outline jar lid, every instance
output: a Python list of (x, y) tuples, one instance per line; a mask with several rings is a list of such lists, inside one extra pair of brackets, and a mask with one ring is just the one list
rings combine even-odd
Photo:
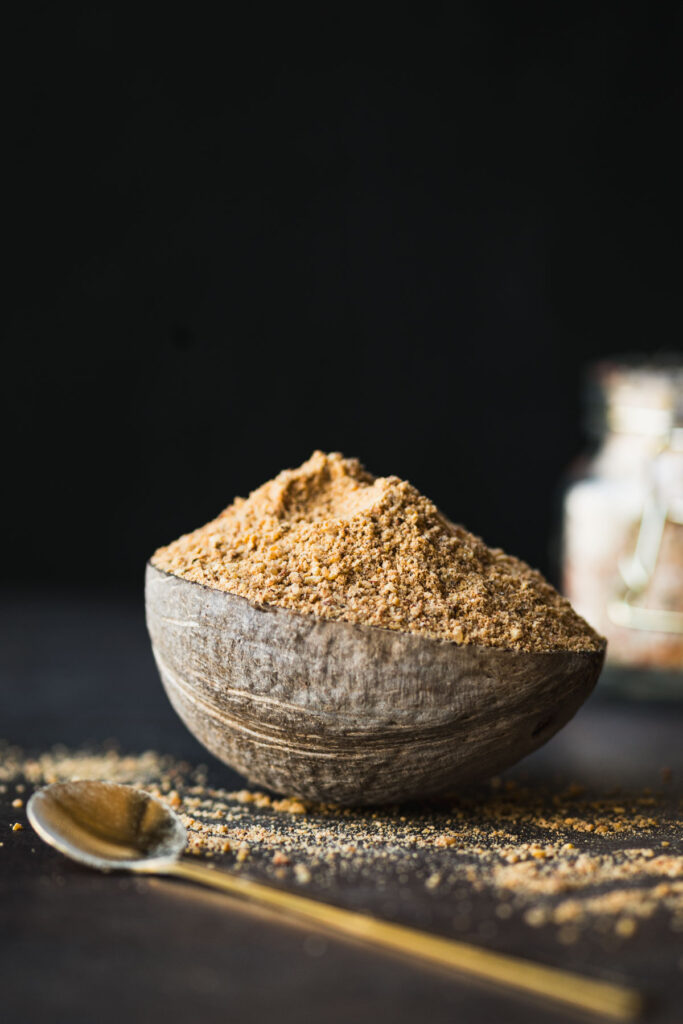
[(683, 427), (683, 360), (677, 355), (663, 355), (652, 359), (633, 357), (604, 360), (589, 366), (585, 389), (587, 426), (591, 433), (601, 434), (607, 429), (613, 432), (668, 437), (674, 429)]

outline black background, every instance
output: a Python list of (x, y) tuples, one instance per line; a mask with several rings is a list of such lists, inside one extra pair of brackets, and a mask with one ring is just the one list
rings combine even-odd
[[(2, 578), (27, 588), (0, 587), (0, 735), (35, 748), (115, 738), (127, 750), (155, 747), (196, 762), (208, 756), (182, 727), (158, 684), (142, 616), (142, 570), (149, 553), (318, 447), (358, 455), (374, 472), (407, 476), (457, 521), (548, 571), (560, 480), (586, 442), (579, 419), (582, 366), (607, 354), (680, 349), (680, 135), (682, 4), (441, 4), (242, 4), (165, 6), (16, 4), (2, 14), (4, 230), (2, 387)], [(9, 824), (24, 814), (1, 799), (5, 826), (3, 1004), (36, 1022), (50, 1015), (90, 1023), (95, 1004), (103, 1019), (208, 1020), (312, 1017), (365, 1020), (389, 1009), (394, 1019), (528, 1019), (542, 1009), (341, 948), (312, 964), (295, 936), (212, 905), (171, 899), (154, 885), (87, 874)], [(673, 706), (625, 708), (594, 701), (523, 771), (591, 784), (656, 785), (664, 765), (680, 780), (680, 721)], [(499, 948), (638, 984), (658, 995), (655, 1020), (675, 1020), (681, 1001), (670, 965), (675, 948), (667, 919), (658, 914), (616, 955), (584, 943), (562, 949), (516, 921)], [(403, 890), (407, 909), (425, 905), (422, 880)], [(230, 770), (211, 761), (223, 784), (234, 787)]]
[(4, 575), (11, 580), (140, 586), (144, 561), (156, 546), (205, 521), (229, 502), (318, 447), (357, 455), (376, 473), (407, 477), (469, 528), (548, 571), (555, 496), (564, 470), (583, 445), (578, 403), (582, 365), (605, 354), (677, 349), (680, 329), (679, 164), (682, 5), (502, 5), (455, 3), (414, 5), (409, 14), (394, 5), (240, 6), (153, 12), (22, 5), (5, 24), (8, 76), (4, 135), (7, 203), (3, 399), (7, 419)]

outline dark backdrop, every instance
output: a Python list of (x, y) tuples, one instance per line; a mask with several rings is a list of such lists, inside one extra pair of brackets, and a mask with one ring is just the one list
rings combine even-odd
[(62, 6), (20, 5), (3, 29), (9, 73), (5, 126), (6, 278), (3, 404), (6, 419), (3, 575), (16, 580), (140, 586), (144, 560), (156, 546), (201, 523), (285, 466), (297, 465), (317, 447), (358, 455), (372, 471), (406, 476), (468, 527), (547, 570), (554, 497), (564, 469), (582, 446), (578, 392), (582, 364), (609, 353), (677, 348), (680, 329), (679, 166), (681, 5), (503, 5), (475, 2), (415, 5), (408, 16), (394, 5), (224, 6), (222, 19), (196, 6), (145, 15), (91, 4), (67, 13)]

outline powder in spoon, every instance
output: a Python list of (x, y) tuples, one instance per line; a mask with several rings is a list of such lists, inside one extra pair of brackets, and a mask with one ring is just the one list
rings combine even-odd
[(519, 560), (484, 544), (482, 540), (447, 519), (432, 502), (410, 484), (394, 476), (375, 478), (356, 460), (317, 451), (297, 470), (285, 470), (244, 499), (239, 497), (213, 521), (154, 553), (151, 563), (159, 569), (206, 586), (240, 595), (255, 603), (289, 608), (297, 613), (385, 628), (451, 642), (539, 652), (555, 650), (596, 651), (603, 641), (542, 576)]

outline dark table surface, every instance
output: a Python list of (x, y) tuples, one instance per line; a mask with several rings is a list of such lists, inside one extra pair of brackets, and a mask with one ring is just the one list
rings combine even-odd
[[(39, 842), (29, 827), (13, 834), (8, 826), (20, 813), (11, 809), (10, 792), (0, 796), (0, 1003), (9, 1020), (91, 1022), (128, 1021), (296, 1021), (309, 1020), (369, 1022), (384, 1014), (394, 1021), (571, 1021), (577, 1015), (332, 939), (313, 939), (309, 931), (213, 895), (168, 881), (97, 875), (70, 863)], [(77, 748), (114, 739), (124, 751), (156, 750), (208, 766), (213, 783), (238, 789), (244, 781), (210, 757), (182, 726), (167, 702), (152, 662), (140, 600), (101, 594), (13, 592), (0, 597), (0, 737), (36, 752), (61, 743)], [(683, 705), (675, 702), (628, 702), (602, 696), (599, 689), (569, 727), (510, 774), (533, 786), (554, 779), (578, 782), (600, 793), (609, 787), (659, 787), (663, 768), (671, 770), (670, 803), (677, 805), (683, 773)], [(646, 990), (651, 998), (644, 1019), (660, 1023), (680, 1021), (683, 1002), (683, 937), (656, 915), (627, 947), (584, 949), (543, 948), (544, 936), (520, 925), (493, 936), (478, 926), (475, 913), (472, 933), (457, 937), (611, 979), (622, 978)], [(402, 920), (421, 920), (420, 893), (409, 891), (401, 897)], [(371, 890), (350, 896), (341, 891), (326, 898), (376, 911)], [(479, 921), (491, 910), (482, 896)]]

